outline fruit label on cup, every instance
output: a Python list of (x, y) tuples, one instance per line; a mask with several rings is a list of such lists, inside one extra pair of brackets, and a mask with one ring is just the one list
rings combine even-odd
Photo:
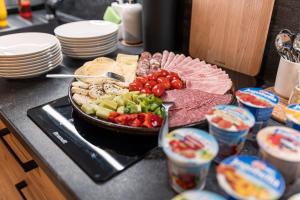
[(260, 88), (243, 88), (236, 92), (236, 96), (238, 100), (244, 104), (245, 104), (252, 107), (265, 108), (273, 107), (279, 102), (279, 98), (274, 94), (268, 91), (264, 90)]
[(165, 152), (170, 159), (180, 162), (185, 163), (194, 163), (199, 164), (206, 163), (210, 161), (214, 158), (218, 151), (218, 146), (216, 141), (213, 136), (205, 132), (198, 129), (190, 128), (181, 128), (183, 129), (178, 129), (171, 132), (167, 135), (163, 142), (163, 147)]
[(293, 129), (285, 127), (267, 127), (259, 132), (257, 136), (257, 140), (260, 147), (261, 148), (268, 153), (273, 156), (282, 160), (294, 162), (300, 162), (300, 132), (297, 131)]
[(206, 115), (207, 120), (216, 127), (229, 131), (235, 132), (248, 130), (253, 126), (255, 121), (253, 115), (248, 111), (242, 108), (236, 106), (226, 105), (219, 105), (210, 110)]
[(285, 189), (285, 184), (284, 180), (282, 176), (274, 167), (267, 163), (253, 156), (233, 156), (224, 160), (217, 168), (217, 177), (219, 185), (231, 196), (238, 199), (251, 199), (255, 200), (264, 199), (278, 199), (283, 193)]

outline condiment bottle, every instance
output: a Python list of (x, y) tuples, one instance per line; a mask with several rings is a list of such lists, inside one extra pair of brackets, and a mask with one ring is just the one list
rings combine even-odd
[(32, 19), (32, 15), (31, 6), (30, 0), (18, 0), (19, 6), (19, 12), (20, 16), (24, 18), (25, 19), (30, 20)]
[(7, 12), (5, 2), (5, 0), (0, 0), (0, 28), (4, 28), (8, 26), (7, 19)]

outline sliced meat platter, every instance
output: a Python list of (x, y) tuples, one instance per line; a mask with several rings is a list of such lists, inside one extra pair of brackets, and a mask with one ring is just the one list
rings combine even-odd
[(112, 59), (104, 57), (97, 58), (84, 64), (83, 66), (76, 70), (75, 74), (82, 75), (100, 75), (108, 72), (112, 72), (124, 76), (125, 82), (121, 82), (107, 78), (94, 78), (80, 79), (72, 83), (69, 90), (71, 101), (77, 111), (87, 119), (100, 126), (106, 126), (105, 128), (113, 129), (117, 128), (127, 132), (140, 132), (157, 133), (162, 123), (165, 112), (162, 102), (175, 102), (169, 112), (170, 119), (169, 123), (171, 128), (176, 128), (184, 126), (191, 126), (205, 123), (205, 115), (213, 106), (224, 104), (230, 104), (233, 100), (233, 96), (230, 92), (232, 87), (232, 82), (227, 73), (223, 70), (215, 65), (208, 64), (204, 61), (197, 58), (195, 59), (185, 55), (167, 51), (152, 54), (148, 52), (143, 52), (140, 56), (132, 55), (118, 54), (116, 61)]

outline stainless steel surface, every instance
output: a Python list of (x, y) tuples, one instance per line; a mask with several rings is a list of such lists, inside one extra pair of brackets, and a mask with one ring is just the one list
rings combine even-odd
[(8, 15), (8, 18), (7, 18), (9, 26), (7, 28), (1, 29), (0, 28), (0, 32), (2, 32), (14, 30), (31, 26), (37, 25), (44, 24), (48, 23), (48, 19), (47, 21), (45, 17), (46, 13), (46, 11), (44, 10), (41, 10), (37, 11), (33, 11), (32, 14), (33, 14), (32, 19), (30, 21), (23, 18), (18, 14), (14, 14)]
[(159, 132), (158, 141), (158, 146), (161, 147), (162, 147), (162, 143), (163, 139), (164, 138), (167, 133), (168, 135), (169, 129), (169, 113), (168, 115), (169, 110), (174, 104), (174, 102), (163, 102), (163, 104), (162, 104), (165, 110), (165, 117), (162, 125)]
[(298, 33), (295, 38), (293, 44), (293, 48), (295, 53), (299, 63), (300, 61), (300, 33)]
[(107, 72), (105, 75), (105, 76), (119, 81), (124, 82), (125, 82), (125, 78), (122, 76), (118, 74), (111, 72)]
[(291, 60), (289, 61), (295, 62), (293, 54), (293, 45), (292, 36), (288, 33), (280, 33), (276, 36), (275, 45), (277, 50), (280, 55), (286, 59)]

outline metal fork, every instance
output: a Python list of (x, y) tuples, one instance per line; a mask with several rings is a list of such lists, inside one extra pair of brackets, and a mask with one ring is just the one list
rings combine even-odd
[(160, 128), (158, 139), (158, 146), (161, 147), (162, 147), (162, 143), (163, 139), (169, 132), (169, 110), (174, 104), (174, 102), (163, 102), (162, 106), (164, 107), (165, 111), (165, 116), (161, 127)]
[(111, 72), (107, 72), (102, 75), (82, 75), (66, 74), (47, 74), (46, 77), (49, 78), (98, 78), (107, 77), (118, 81), (125, 82), (125, 78), (122, 76), (118, 74)]

